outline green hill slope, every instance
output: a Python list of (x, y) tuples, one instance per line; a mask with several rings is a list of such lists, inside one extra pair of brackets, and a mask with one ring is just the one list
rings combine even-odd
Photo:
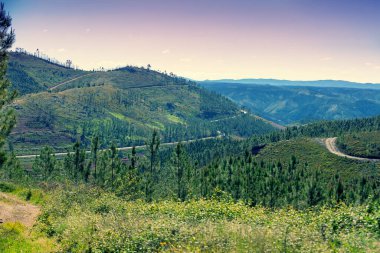
[(84, 71), (67, 68), (50, 62), (46, 60), (23, 53), (14, 53), (10, 53), (8, 68), (8, 76), (11, 80), (13, 89), (18, 90), (20, 95), (42, 91), (57, 84), (67, 80), (84, 74)]
[(346, 179), (352, 179), (363, 176), (379, 176), (380, 165), (353, 160), (337, 156), (331, 153), (326, 149), (321, 141), (317, 139), (303, 138), (289, 140), (267, 145), (263, 150), (262, 149), (256, 158), (273, 161), (280, 161), (284, 163), (290, 161), (292, 156), (296, 157), (300, 164), (304, 164), (307, 163), (309, 168), (313, 170), (321, 170), (326, 177), (333, 177), (336, 173)]
[(380, 131), (373, 131), (369, 132), (356, 133), (346, 134), (338, 138), (337, 146), (346, 154), (359, 157), (380, 159)]
[(164, 142), (201, 138), (211, 136), (226, 135), (242, 137), (274, 131), (273, 127), (261, 120), (249, 115), (244, 114), (236, 104), (220, 95), (214, 94), (182, 78), (142, 68), (128, 67), (117, 70), (104, 72), (83, 72), (61, 67), (31, 56), (20, 54), (14, 54), (11, 60), (10, 66), (14, 65), (34, 81), (24, 86), (38, 93), (28, 94), (20, 97), (15, 101), (14, 106), (18, 115), (18, 122), (11, 136), (11, 141), (18, 153), (35, 153), (41, 146), (52, 145), (58, 150), (64, 150), (79, 137), (86, 146), (90, 143), (89, 138), (95, 133), (99, 133), (103, 146), (107, 146), (113, 141), (119, 146), (125, 146), (135, 144), (142, 144), (154, 129), (159, 129)]

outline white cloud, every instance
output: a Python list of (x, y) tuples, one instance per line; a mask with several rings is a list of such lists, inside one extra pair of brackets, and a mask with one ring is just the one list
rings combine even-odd
[(170, 49), (166, 49), (161, 52), (163, 54), (169, 54), (170, 53)]
[(190, 58), (181, 58), (180, 61), (183, 62), (190, 62), (193, 60)]
[(65, 48), (59, 48), (57, 51), (60, 53), (62, 53), (66, 51)]
[(374, 63), (370, 62), (367, 62), (364, 64), (370, 68), (377, 70), (380, 69), (380, 65), (378, 65)]
[(330, 57), (324, 57), (319, 60), (323, 61), (330, 61), (334, 58)]

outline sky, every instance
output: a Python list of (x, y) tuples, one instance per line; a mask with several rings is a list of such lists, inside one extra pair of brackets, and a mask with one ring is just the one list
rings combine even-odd
[(196, 80), (214, 79), (269, 78), (296, 80), (312, 80), (329, 79), (380, 83), (380, 0), (180, 0), (2, 0), (13, 19), (13, 26), (16, 32), (16, 42), (14, 47), (20, 47), (32, 52), (38, 49), (48, 55), (61, 61), (71, 59), (73, 63), (85, 69), (91, 69), (100, 67), (111, 68), (127, 65), (145, 66), (150, 63), (153, 69), (170, 72)]

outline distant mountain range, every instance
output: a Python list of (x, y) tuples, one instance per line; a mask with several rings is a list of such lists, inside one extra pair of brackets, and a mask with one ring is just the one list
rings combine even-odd
[[(359, 118), (380, 115), (380, 90), (377, 84), (358, 84), (346, 82), (334, 81), (318, 81), (305, 83), (299, 82), (272, 80), (271, 85), (263, 85), (271, 80), (259, 79), (263, 84), (256, 84), (248, 83), (226, 82), (219, 81), (213, 82), (209, 81), (199, 83), (204, 87), (219, 94), (224, 95), (240, 105), (245, 107), (255, 114), (283, 125), (302, 124), (320, 120), (327, 120)], [(363, 88), (368, 86), (372, 88)]]
[(380, 89), (380, 84), (372, 83), (360, 83), (347, 81), (335, 80), (326, 80), (304, 81), (292, 81), (288, 80), (268, 79), (223, 79), (219, 80), (206, 80), (201, 83), (228, 83), (251, 84), (261, 85), (284, 86), (291, 86), (314, 87), (323, 87), (346, 88), (350, 88), (371, 89)]

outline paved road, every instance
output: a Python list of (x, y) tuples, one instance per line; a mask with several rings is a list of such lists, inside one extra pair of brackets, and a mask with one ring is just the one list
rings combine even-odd
[[(190, 140), (186, 141), (182, 141), (181, 143), (188, 143), (205, 140), (220, 138), (220, 136), (215, 136), (217, 137), (208, 137), (197, 139)], [(32, 155), (19, 155), (15, 157), (21, 159), (26, 159), (35, 158), (39, 156), (40, 155), (34, 154)], [(161, 143), (160, 146), (169, 146), (176, 145), (180, 142), (171, 142), (167, 143)], [(130, 150), (134, 147), (133, 146), (130, 146), (126, 147), (122, 147), (116, 149), (119, 151), (125, 151)], [(66, 156), (67, 154), (67, 152), (63, 153), (55, 153), (55, 156)], [(135, 146), (136, 149), (146, 148), (146, 145), (141, 145), (139, 146)], [(110, 149), (101, 149), (103, 150), (98, 150), (101, 152), (103, 152)], [(87, 155), (88, 154), (92, 152), (91, 151), (85, 151)]]
[(376, 162), (380, 162), (380, 159), (373, 159), (358, 157), (353, 156), (345, 154), (339, 150), (336, 144), (337, 137), (333, 137), (335, 138), (328, 138), (324, 140), (324, 143), (326, 147), (331, 153), (341, 157), (344, 157), (350, 159), (363, 161)]

